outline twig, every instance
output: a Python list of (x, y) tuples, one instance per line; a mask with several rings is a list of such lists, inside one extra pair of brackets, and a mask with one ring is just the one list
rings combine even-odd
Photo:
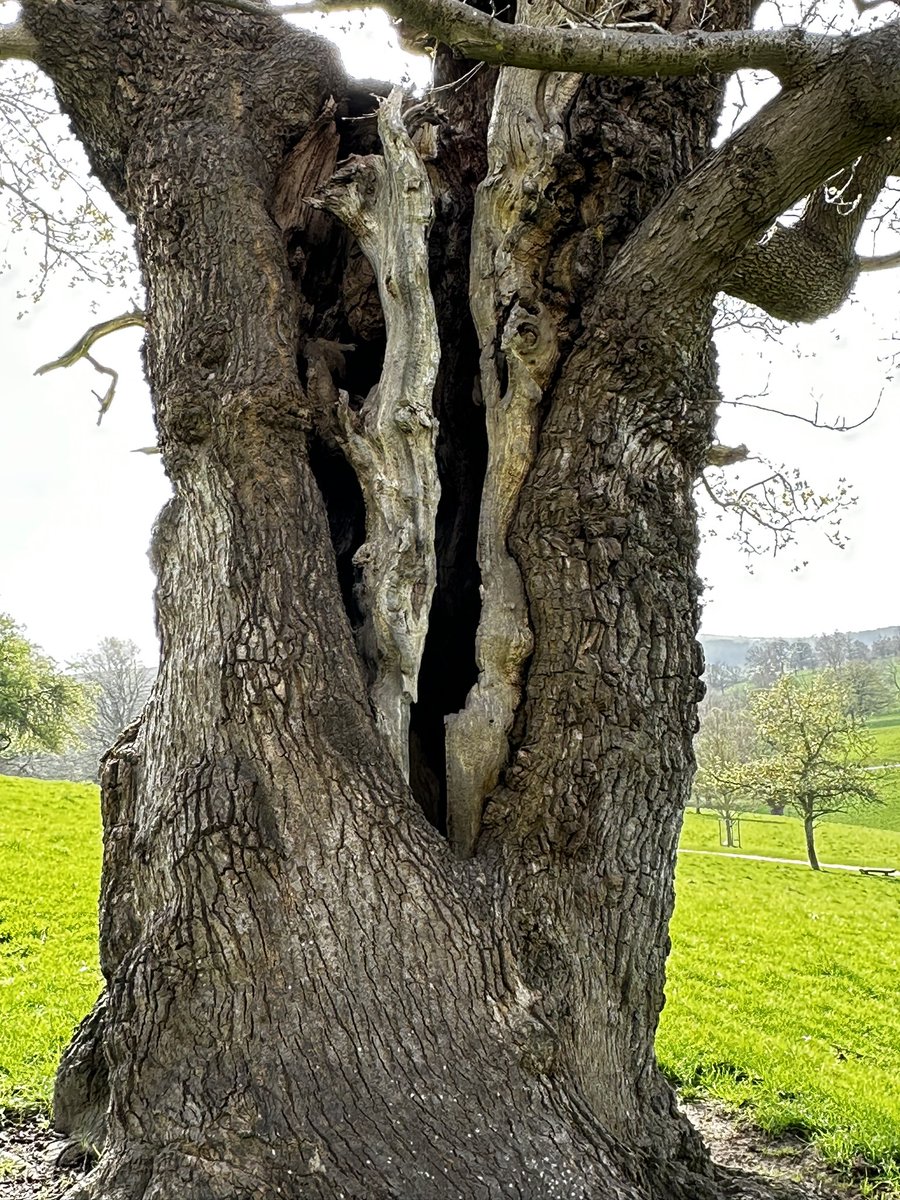
[(817, 428), (837, 432), (849, 432), (859, 428), (873, 418), (880, 406), (883, 395), (883, 390), (879, 396), (873, 409), (862, 419), (852, 424), (847, 424), (843, 417), (834, 423), (823, 422), (819, 420), (817, 403), (814, 417), (809, 417), (783, 410), (776, 409), (766, 405), (756, 404), (742, 399), (732, 400), (723, 400), (722, 403), (734, 407), (743, 407), (803, 422)]
[(871, 272), (890, 269), (900, 265), (900, 251), (892, 253), (868, 257), (861, 257), (859, 261), (859, 267), (861, 272)]

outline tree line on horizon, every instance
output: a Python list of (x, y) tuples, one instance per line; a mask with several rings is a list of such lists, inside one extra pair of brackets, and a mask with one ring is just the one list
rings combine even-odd
[(755, 640), (750, 644), (743, 664), (707, 661), (704, 678), (709, 691), (721, 693), (738, 684), (748, 682), (757, 687), (769, 687), (785, 674), (829, 668), (838, 672), (853, 663), (888, 663), (900, 657), (900, 627), (892, 633), (882, 635), (869, 644), (850, 633), (838, 631), (822, 634), (817, 637), (796, 639), (772, 638)]

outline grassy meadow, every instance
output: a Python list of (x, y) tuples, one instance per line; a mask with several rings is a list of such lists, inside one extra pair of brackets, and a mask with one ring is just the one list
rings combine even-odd
[[(687, 1095), (715, 1097), (775, 1133), (791, 1132), (816, 1143), (830, 1161), (869, 1178), (862, 1188), (900, 1197), (900, 1013), (897, 950), (900, 945), (900, 879), (868, 878), (853, 872), (813, 873), (806, 868), (723, 856), (681, 854), (676, 872), (677, 900), (668, 988), (658, 1042), (662, 1067)], [(95, 917), (101, 845), (96, 787), (0, 778), (0, 1109), (49, 1105), (55, 1063), (76, 1022), (88, 1011), (99, 989)], [(837, 823), (819, 826), (822, 861), (900, 866), (900, 832), (886, 807), (864, 815), (890, 817), (883, 829)], [(753, 814), (742, 821), (743, 853), (803, 859), (803, 830), (798, 820)], [(687, 813), (682, 848), (718, 851), (718, 823), (713, 817)]]
[(865, 1171), (900, 1196), (900, 1016), (897, 951), (900, 941), (900, 882), (843, 872), (819, 873), (793, 866), (722, 857), (680, 855), (676, 878), (677, 900), (672, 929), (673, 952), (657, 1049), (664, 1069), (686, 1094), (714, 1097), (751, 1116), (755, 1123), (774, 1133), (792, 1133), (811, 1141), (836, 1165)]
[(56, 1062), (76, 1024), (90, 1008), (100, 989), (97, 940), (97, 900), (101, 850), (98, 789), (91, 785), (48, 782), (0, 777), (0, 1108), (48, 1105)]
[(891, 712), (873, 717), (867, 722), (869, 731), (874, 743), (874, 751), (869, 757), (869, 761), (873, 763), (885, 763), (900, 764), (900, 712)]
[[(731, 848), (719, 845), (719, 820), (714, 814), (689, 810), (685, 816), (680, 845), (682, 849), (712, 851), (740, 855), (755, 855), (806, 861), (805, 835), (802, 821), (796, 817), (751, 813), (740, 817), (741, 846)], [(823, 822), (817, 826), (816, 846), (820, 862), (855, 866), (894, 867), (900, 871), (900, 832), (893, 830)], [(868, 809), (859, 816), (878, 817), (881, 809)]]

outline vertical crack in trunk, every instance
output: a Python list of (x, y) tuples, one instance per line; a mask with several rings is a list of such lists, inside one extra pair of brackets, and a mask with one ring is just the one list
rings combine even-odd
[[(542, 397), (558, 361), (558, 320), (545, 303), (543, 283), (559, 219), (558, 205), (546, 197), (565, 146), (564, 118), (580, 84), (581, 76), (505, 68), (499, 74), (488, 138), (488, 175), (478, 189), (472, 235), (470, 300), (481, 351), (481, 381), (487, 420), (488, 460), (480, 519), (478, 556), (482, 579), (482, 611), (475, 645), (479, 675), (463, 710), (446, 719), (446, 744), (448, 834), (459, 854), (471, 855), (478, 835), (484, 799), (496, 784), (508, 754), (508, 737), (520, 698), (522, 669), (533, 645), (521, 575), (507, 547), (507, 536), (521, 489), (534, 458)], [(558, 16), (556, 0), (535, 0), (518, 19), (543, 25)]]
[(427, 236), (433, 213), (432, 194), (426, 171), (406, 131), (401, 112), (403, 93), (396, 88), (380, 109), (378, 123), (384, 156), (355, 157), (331, 180), (314, 203), (336, 214), (357, 238), (376, 275), (388, 333), (382, 375), (357, 414), (344, 402), (338, 410), (348, 457), (356, 471), (366, 502), (366, 540), (353, 558), (362, 568), (361, 597), (366, 616), (364, 646), (375, 667), (370, 690), (376, 721), (404, 775), (409, 778), (409, 710), (415, 699), (436, 574), (434, 541), (435, 519), (440, 491), (435, 454), (437, 424), (433, 416), (432, 398), (440, 356), (436, 317), (428, 279)]

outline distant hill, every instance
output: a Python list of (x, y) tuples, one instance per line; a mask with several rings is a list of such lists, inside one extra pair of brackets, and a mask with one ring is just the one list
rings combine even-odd
[[(750, 647), (755, 644), (774, 639), (768, 638), (735, 636), (701, 633), (699, 640), (703, 647), (707, 664), (713, 663), (732, 666), (743, 666)], [(880, 638), (896, 636), (900, 627), (896, 626), (849, 632), (848, 636), (870, 645)], [(791, 641), (804, 641), (813, 643), (817, 634), (805, 637), (785, 639)]]

